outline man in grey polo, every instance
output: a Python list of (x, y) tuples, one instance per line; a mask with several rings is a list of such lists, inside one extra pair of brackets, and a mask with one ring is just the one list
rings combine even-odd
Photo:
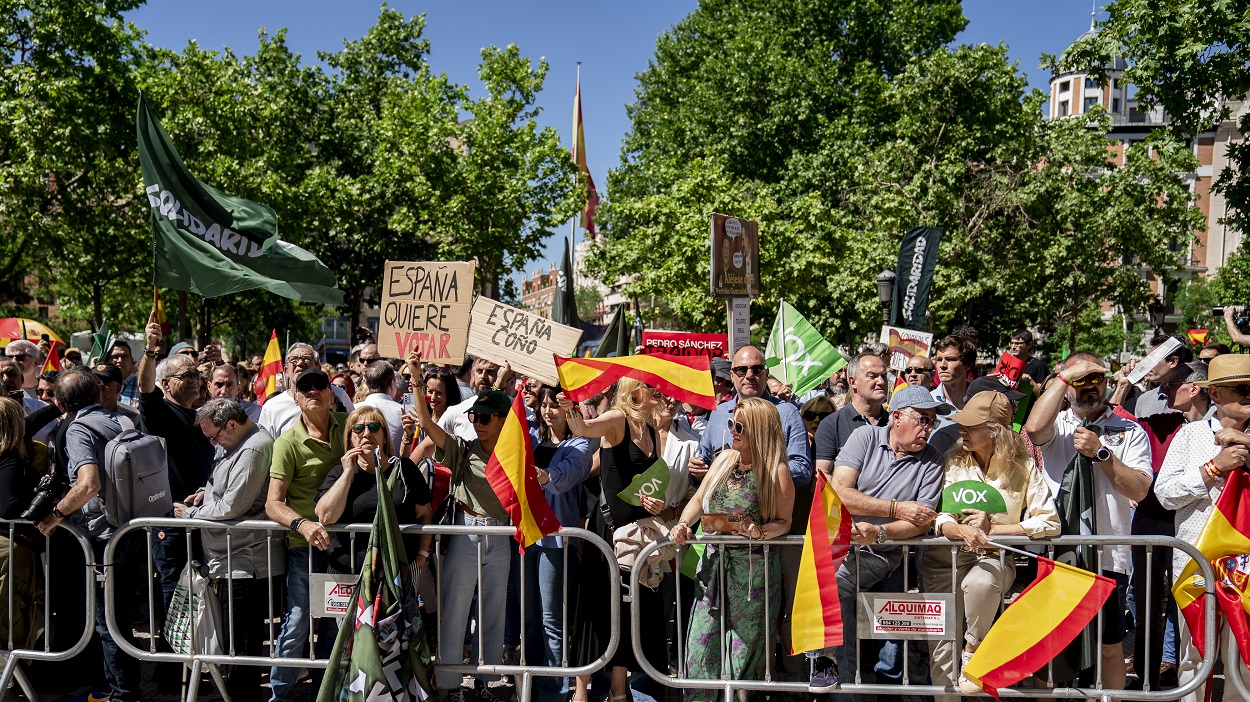
[[(903, 583), (902, 548), (883, 545), (886, 540), (911, 538), (925, 533), (935, 516), (944, 476), (941, 455), (927, 443), (939, 415), (951, 413), (953, 406), (934, 399), (923, 387), (910, 386), (900, 389), (893, 398), (889, 421), (885, 426), (864, 425), (852, 432), (835, 460), (832, 476), (825, 474), (853, 518), (852, 538), (857, 544), (839, 568), (837, 576), (844, 629), (844, 645), (816, 652), (811, 684), (813, 691), (831, 688), (839, 682), (829, 655), (835, 655), (842, 680), (855, 683), (858, 591), (901, 592)], [(900, 664), (889, 665), (884, 661), (876, 665), (878, 682), (885, 682), (901, 675)], [(875, 652), (859, 657), (865, 661), (879, 661)]]

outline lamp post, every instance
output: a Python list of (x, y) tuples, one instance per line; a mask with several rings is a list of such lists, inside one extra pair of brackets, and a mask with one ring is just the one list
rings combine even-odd
[(890, 314), (893, 300), (896, 275), (892, 270), (884, 269), (876, 278), (876, 283), (879, 301), (881, 305), (884, 323), (889, 324), (890, 320)]
[(1147, 309), (1149, 319), (1152, 327), (1157, 331), (1161, 332), (1169, 306), (1162, 298), (1156, 297), (1153, 301), (1148, 304)]

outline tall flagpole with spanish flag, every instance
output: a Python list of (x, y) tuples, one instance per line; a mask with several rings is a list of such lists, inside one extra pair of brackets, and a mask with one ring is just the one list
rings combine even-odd
[[(587, 205), (570, 224), (570, 255), (574, 263), (572, 270), (576, 271), (576, 227), (580, 224), (593, 239), (596, 231), (594, 221), (599, 199), (593, 179), (588, 168), (585, 151), (585, 141), (583, 125), (583, 115), (580, 90), (580, 73), (581, 61), (577, 65), (577, 74), (573, 114), (573, 140), (571, 152), (573, 162), (577, 167), (576, 179), (585, 178), (587, 190)], [(575, 281), (569, 281), (569, 285), (575, 285)]]
[(501, 430), (494, 449), (485, 469), (485, 475), (504, 508), (508, 511), (516, 528), (515, 537), (522, 551), (540, 539), (560, 529), (560, 523), (546, 500), (544, 492), (538, 481), (525, 409), (523, 393), (518, 393)]

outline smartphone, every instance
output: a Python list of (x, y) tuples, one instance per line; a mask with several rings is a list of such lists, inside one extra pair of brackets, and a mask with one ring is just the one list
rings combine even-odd
[(403, 396), (401, 403), (403, 407), (405, 412), (413, 408), (415, 400), (414, 399), (414, 392), (406, 392)]

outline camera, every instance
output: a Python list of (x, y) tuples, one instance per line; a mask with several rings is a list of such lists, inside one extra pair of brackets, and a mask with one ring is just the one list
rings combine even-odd
[(34, 522), (38, 522), (51, 512), (57, 503), (68, 491), (70, 486), (66, 477), (54, 472), (43, 476), (37, 484), (35, 494), (27, 508), (21, 513), (20, 518)]
[[(1231, 306), (1233, 311), (1233, 322), (1237, 329), (1242, 333), (1250, 333), (1250, 306), (1241, 305), (1239, 306)], [(1229, 306), (1219, 306), (1211, 308), (1211, 314), (1218, 318), (1223, 318), (1226, 310)]]
[(376, 340), (371, 330), (363, 326), (358, 326), (353, 333), (353, 345), (357, 345), (365, 343), (376, 343)]

